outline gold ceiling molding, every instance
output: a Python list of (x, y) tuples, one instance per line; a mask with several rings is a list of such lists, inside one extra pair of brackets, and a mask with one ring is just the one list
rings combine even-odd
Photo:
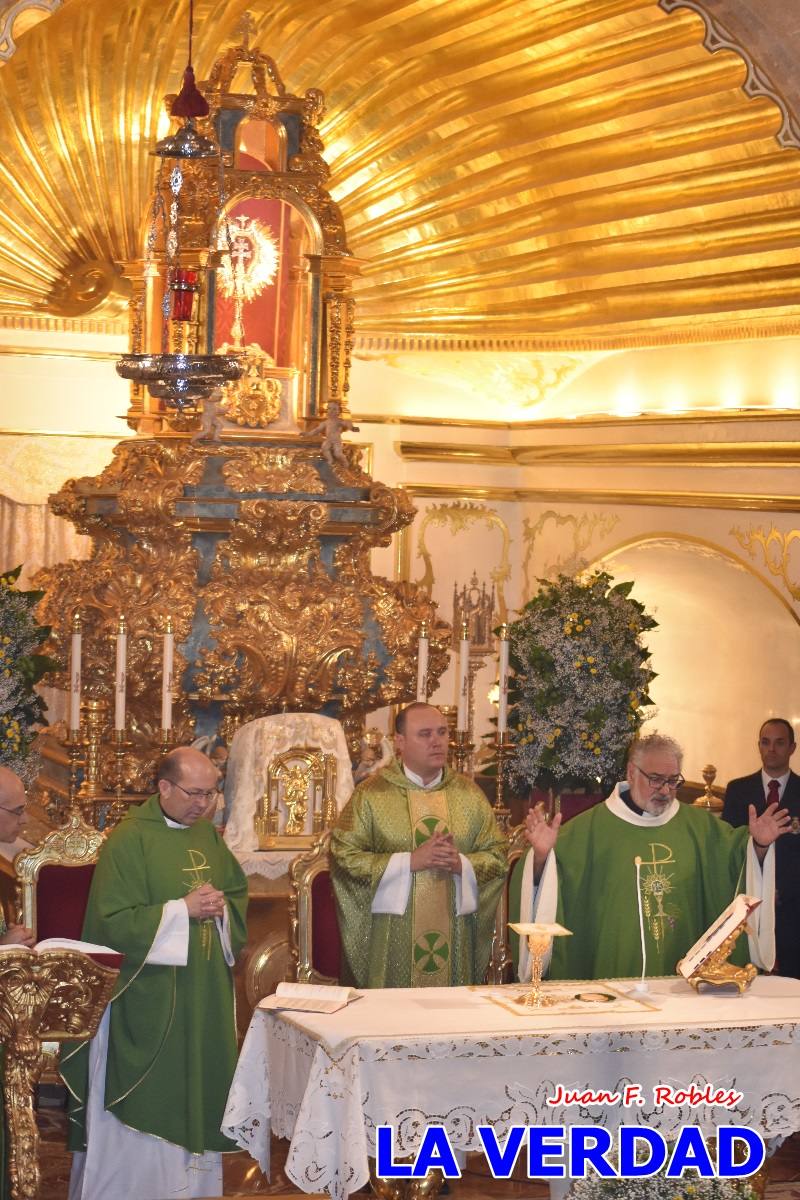
[(767, 72), (752, 59), (745, 46), (732, 37), (720, 20), (708, 12), (706, 4), (698, 0), (659, 0), (661, 8), (670, 14), (678, 9), (687, 9), (700, 14), (706, 26), (705, 47), (712, 53), (722, 50), (732, 50), (739, 54), (746, 63), (748, 72), (741, 89), (750, 97), (765, 96), (779, 107), (783, 117), (783, 124), (777, 136), (778, 142), (783, 146), (800, 147), (800, 124), (778, 89), (771, 80)]
[(749, 442), (713, 442), (645, 444), (641, 443), (616, 444), (511, 446), (453, 445), (417, 442), (397, 442), (394, 447), (399, 456), (409, 462), (468, 463), (485, 466), (573, 465), (583, 463), (638, 466), (751, 467), (794, 465), (800, 463), (800, 442), (753, 441)]
[(4, 3), (0, 3), (0, 64), (9, 61), (17, 48), (17, 39), (28, 29), (51, 14), (62, 5), (63, 0), (8, 0)]
[(465, 500), (528, 501), (556, 504), (581, 504), (628, 505), (647, 507), (706, 508), (721, 510), (737, 509), (791, 513), (800, 511), (800, 495), (775, 495), (722, 492), (662, 490), (542, 488), (508, 488), (478, 485), (406, 483), (403, 488), (413, 497), (457, 497)]
[(60, 334), (69, 333), (87, 333), (103, 335), (125, 336), (129, 333), (127, 320), (92, 317), (72, 318), (21, 312), (0, 312), (0, 330), (23, 331)]
[[(195, 68), (202, 78), (248, 8), (256, 28), (250, 41), (275, 57), (290, 88), (322, 87), (328, 104), (320, 129), (353, 254), (365, 263), (355, 320), (361, 348), (610, 349), (799, 331), (795, 248), (800, 240), (800, 154), (786, 142), (786, 115), (776, 94), (754, 93), (755, 66), (728, 44), (710, 53), (705, 17), (685, 6), (669, 13), (655, 0), (381, 0), (380, 5), (348, 0), (333, 6), (318, 0), (197, 0)], [(41, 312), (59, 283), (89, 262), (126, 263), (142, 255), (141, 223), (149, 198), (154, 168), (151, 153), (163, 96), (178, 89), (186, 47), (171, 31), (184, 28), (188, 0), (144, 0), (123, 9), (104, 0), (79, 0), (29, 30), (2, 71), (0, 98), (0, 311), (26, 318)]]
[(712, 553), (727, 560), (754, 578), (772, 594), (796, 623), (800, 625), (800, 615), (775, 585), (748, 562), (737, 554), (716, 542), (680, 531), (652, 531), (625, 539), (599, 555), (587, 565), (589, 569), (607, 564), (609, 560), (629, 549), (667, 543), (683, 543), (698, 550)]
[(777, 421), (783, 423), (800, 420), (800, 410), (793, 408), (775, 408), (765, 405), (760, 408), (713, 410), (673, 413), (645, 412), (629, 417), (620, 417), (603, 414), (572, 417), (525, 420), (517, 422), (376, 413), (351, 414), (354, 422), (396, 426), (439, 427), (509, 431), (533, 430), (537, 429), (596, 428), (600, 427), (641, 430), (644, 425), (651, 427), (690, 424), (748, 424), (754, 422)]
[(119, 352), (102, 351), (71, 348), (10, 345), (0, 344), (0, 355), (10, 355), (16, 357), (33, 357), (37, 358), (46, 357), (61, 357), (92, 361), (116, 361), (119, 357)]
[(773, 576), (780, 578), (794, 600), (800, 601), (800, 571), (797, 560), (800, 549), (800, 530), (796, 529), (784, 532), (772, 525), (768, 531), (762, 526), (751, 526), (746, 530), (736, 526), (730, 532), (752, 559), (759, 557)]

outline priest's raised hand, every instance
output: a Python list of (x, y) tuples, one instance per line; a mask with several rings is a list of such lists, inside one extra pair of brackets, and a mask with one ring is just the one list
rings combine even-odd
[(530, 809), (526, 817), (525, 837), (534, 851), (534, 878), (538, 882), (547, 857), (550, 852), (555, 846), (557, 840), (562, 818), (560, 813), (556, 814), (550, 822), (547, 818), (541, 803)]
[(759, 861), (763, 861), (769, 846), (775, 842), (781, 835), (789, 831), (791, 824), (791, 819), (788, 810), (784, 808), (779, 808), (779, 803), (775, 802), (768, 805), (759, 817), (753, 804), (748, 806), (748, 819), (749, 831)]

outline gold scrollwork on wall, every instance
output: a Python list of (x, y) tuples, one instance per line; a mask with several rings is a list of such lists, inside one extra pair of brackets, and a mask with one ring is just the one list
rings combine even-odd
[(504, 588), (511, 576), (510, 555), (510, 535), (507, 524), (495, 510), (473, 501), (456, 501), (451, 503), (435, 504), (427, 510), (420, 523), (416, 555), (423, 560), (424, 573), (416, 583), (430, 595), (435, 581), (432, 556), (426, 544), (426, 538), (429, 528), (437, 526), (449, 526), (453, 536), (463, 531), (473, 524), (482, 524), (500, 531), (502, 538), (502, 545), (499, 564), (489, 571), (489, 576), (495, 585), (499, 615), (502, 621), (507, 620), (507, 607)]
[[(731, 534), (752, 559), (763, 558), (764, 564), (773, 576), (781, 579), (787, 590), (794, 600), (800, 600), (800, 530), (796, 529), (784, 532), (771, 525), (767, 532), (762, 526), (745, 529), (735, 525), (731, 530)], [(794, 561), (795, 548), (799, 557)]]
[[(550, 522), (556, 529), (564, 531), (565, 550), (553, 560), (541, 566), (538, 573), (543, 577), (550, 578), (562, 573), (575, 574), (586, 565), (585, 553), (595, 537), (608, 534), (620, 522), (617, 515), (601, 513), (564, 514), (548, 508), (534, 520), (526, 517), (523, 522), (523, 533), (522, 538), (525, 549), (523, 564), (523, 574), (526, 601), (532, 596), (535, 590), (531, 575), (537, 542)], [(572, 544), (566, 548), (568, 540)]]

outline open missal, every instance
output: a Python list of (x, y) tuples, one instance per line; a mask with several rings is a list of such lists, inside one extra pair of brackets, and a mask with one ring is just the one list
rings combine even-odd
[(713, 952), (717, 950), (728, 937), (744, 926), (751, 913), (760, 906), (761, 900), (755, 897), (739, 894), (677, 964), (677, 970), (687, 980), (706, 962)]
[(280, 982), (274, 993), (261, 1000), (258, 1007), (262, 1009), (325, 1013), (332, 1013), (341, 1009), (354, 1000), (360, 998), (360, 993), (354, 989), (342, 986)]
[(37, 943), (31, 948), (16, 944), (12, 944), (0, 946), (0, 953), (24, 950), (42, 953), (47, 951), (68, 950), (84, 954), (100, 965), (118, 970), (125, 956), (109, 947), (65, 938), (50, 938)]

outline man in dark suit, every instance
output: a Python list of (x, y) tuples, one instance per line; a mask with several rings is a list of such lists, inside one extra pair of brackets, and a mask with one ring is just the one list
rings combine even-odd
[(776, 841), (776, 971), (782, 975), (800, 978), (800, 776), (790, 770), (789, 761), (796, 747), (794, 730), (790, 722), (783, 718), (769, 718), (759, 730), (758, 748), (762, 762), (762, 771), (730, 781), (726, 790), (722, 817), (733, 826), (747, 825), (749, 804), (754, 804), (759, 815), (769, 802), (779, 801), (782, 808), (787, 808), (792, 821), (790, 832)]

